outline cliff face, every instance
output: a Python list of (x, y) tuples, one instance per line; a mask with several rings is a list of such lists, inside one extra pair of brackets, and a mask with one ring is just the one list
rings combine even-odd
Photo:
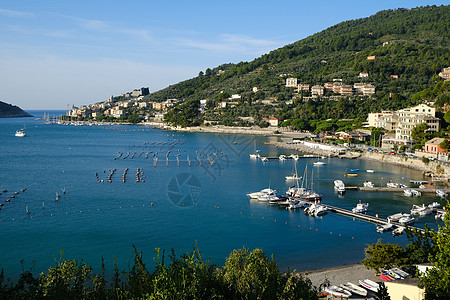
[(19, 117), (34, 117), (28, 113), (24, 111), (20, 108), (16, 106), (0, 101), (0, 118)]

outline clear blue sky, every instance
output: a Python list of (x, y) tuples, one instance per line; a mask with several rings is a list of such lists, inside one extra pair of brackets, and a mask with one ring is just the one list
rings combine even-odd
[(122, 1), (92, 1), (4, 0), (0, 2), (0, 101), (17, 105), (25, 109), (66, 109), (69, 103), (77, 106), (105, 100), (112, 95), (118, 95), (136, 88), (149, 86), (152, 92), (183, 80), (197, 76), (200, 71), (230, 62), (250, 61), (270, 51), (301, 39), (343, 21), (366, 17), (384, 9), (407, 8), (428, 5), (448, 5), (450, 1), (383, 0), (373, 1), (333, 1), (329, 0), (315, 1), (287, 0), (281, 1), (249, 0), (208, 1), (204, 0), (142, 1), (138, 0)]

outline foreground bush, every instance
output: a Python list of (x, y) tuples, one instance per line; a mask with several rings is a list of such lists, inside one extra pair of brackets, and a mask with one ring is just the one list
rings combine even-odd
[(12, 283), (4, 278), (3, 271), (0, 275), (0, 299), (316, 299), (317, 288), (312, 286), (310, 280), (294, 273), (281, 274), (273, 258), (269, 259), (261, 249), (250, 250), (245, 248), (239, 250), (235, 250), (229, 255), (223, 268), (218, 268), (203, 258), (197, 247), (190, 253), (183, 254), (178, 257), (173, 250), (166, 261), (166, 255), (161, 249), (156, 249), (154, 259), (156, 266), (152, 272), (148, 270), (143, 258), (143, 253), (134, 248), (134, 259), (133, 264), (127, 272), (119, 271), (114, 260), (114, 275), (109, 284), (105, 277), (104, 266), (102, 261), (102, 274), (94, 274), (90, 266), (76, 260), (66, 260), (60, 258), (54, 267), (50, 267), (47, 273), (41, 273), (38, 277), (34, 277), (30, 272), (23, 272), (16, 283)]

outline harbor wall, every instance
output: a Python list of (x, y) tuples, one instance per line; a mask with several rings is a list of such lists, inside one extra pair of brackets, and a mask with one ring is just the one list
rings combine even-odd
[(364, 152), (361, 154), (361, 158), (364, 159), (374, 160), (388, 163), (401, 166), (415, 169), (420, 170), (424, 172), (431, 172), (440, 177), (450, 177), (450, 166), (445, 165), (438, 163), (434, 161), (430, 161), (426, 164), (419, 158), (415, 158), (401, 157), (396, 155), (382, 154), (374, 152)]

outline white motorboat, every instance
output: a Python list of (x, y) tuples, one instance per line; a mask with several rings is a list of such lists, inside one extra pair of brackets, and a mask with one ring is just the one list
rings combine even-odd
[(337, 189), (341, 187), (345, 187), (345, 185), (343, 181), (341, 180), (336, 180), (335, 179), (334, 184), (335, 189)]
[(363, 186), (369, 188), (373, 188), (374, 186), (374, 184), (370, 181), (365, 181), (363, 184)]
[(324, 215), (327, 214), (328, 210), (327, 207), (326, 207), (322, 205), (316, 205), (316, 207), (314, 211), (313, 215), (317, 217), (318, 216)]
[(369, 204), (367, 203), (361, 203), (361, 202), (357, 204), (357, 206), (352, 209), (352, 212), (355, 213), (366, 213), (368, 209)]
[(396, 228), (392, 231), (392, 236), (395, 236), (402, 235), (405, 229), (405, 227), (401, 226), (400, 226)]
[(312, 163), (314, 164), (312, 165), (317, 166), (326, 165), (326, 163), (322, 161), (317, 161)]
[(290, 203), (287, 208), (288, 209), (297, 209), (305, 207), (306, 203), (305, 201), (297, 200), (293, 201), (290, 201)]
[(377, 292), (379, 288), (379, 284), (371, 280), (367, 279), (363, 280), (359, 280), (360, 285), (369, 290), (375, 292)]
[(15, 134), (16, 137), (25, 137), (26, 135), (25, 131), (23, 130), (17, 130)]
[(423, 206), (414, 205), (412, 206), (411, 213), (413, 215), (418, 215), (423, 216), (431, 213), (433, 211), (424, 205), (426, 204), (421, 205)]
[(378, 225), (377, 227), (377, 231), (378, 233), (382, 233), (393, 230), (394, 228), (393, 229), (393, 224), (389, 223), (388, 224), (382, 225)]
[(286, 195), (290, 197), (300, 197), (308, 192), (308, 189), (300, 187), (293, 186), (289, 188), (287, 192), (286, 190)]
[(267, 157), (260, 157), (261, 161), (264, 162), (268, 162), (269, 161)]
[(365, 170), (369, 173), (374, 173), (374, 170), (370, 169)]
[(415, 218), (410, 216), (402, 216), (398, 221), (400, 224), (405, 225), (410, 225), (414, 223), (415, 222)]
[(408, 197), (419, 197), (421, 196), (421, 192), (418, 191), (414, 189), (405, 189), (404, 191), (404, 195)]
[(275, 195), (269, 194), (265, 194), (267, 195), (262, 195), (257, 198), (260, 201), (264, 202), (275, 201), (279, 200), (279, 197)]
[(337, 286), (331, 286), (327, 287), (323, 290), (331, 294), (335, 297), (343, 298), (347, 298), (351, 297), (352, 293), (347, 290)]
[(429, 203), (428, 208), (429, 208), (433, 211), (435, 211), (441, 206), (440, 203), (436, 202), (434, 202), (430, 204)]
[(435, 216), (435, 218), (436, 220), (441, 219), (443, 222), (446, 212), (438, 212)]
[(361, 296), (366, 297), (367, 295), (367, 290), (364, 289), (357, 285), (350, 282), (344, 283), (346, 284), (341, 285), (341, 287), (347, 290), (353, 294), (357, 294)]
[(301, 175), (300, 177), (295, 173), (296, 174), (285, 176), (286, 181), (287, 180), (295, 180), (299, 179), (297, 180), (302, 180), (302, 179)]
[(279, 160), (281, 161), (285, 161), (286, 160), (286, 156), (282, 154), (282, 155), (279, 156)]
[(315, 201), (320, 200), (322, 199), (322, 195), (312, 191), (308, 190), (308, 192), (302, 195), (301, 194), (301, 198), (307, 201)]
[(259, 150), (256, 150), (256, 140), (254, 140), (254, 153), (249, 154), (249, 155), (251, 159), (255, 159), (260, 158)]
[(448, 196), (447, 192), (444, 190), (436, 190), (436, 195), (439, 197), (444, 198)]
[(397, 222), (403, 217), (409, 217), (412, 215), (405, 213), (397, 213), (392, 215), (391, 215), (387, 217), (388, 222)]
[(266, 188), (258, 192), (248, 193), (247, 195), (251, 198), (256, 199), (261, 196), (269, 194), (270, 195), (276, 195), (277, 191), (270, 188)]
[(387, 183), (387, 187), (392, 188), (407, 188), (407, 186), (402, 184), (391, 182), (393, 181), (391, 181)]
[(299, 159), (299, 156), (295, 154), (293, 154), (289, 156), (291, 157), (291, 158), (296, 161)]
[(334, 187), (337, 192), (341, 195), (343, 195), (346, 191), (344, 182), (341, 180), (335, 180), (334, 183)]

